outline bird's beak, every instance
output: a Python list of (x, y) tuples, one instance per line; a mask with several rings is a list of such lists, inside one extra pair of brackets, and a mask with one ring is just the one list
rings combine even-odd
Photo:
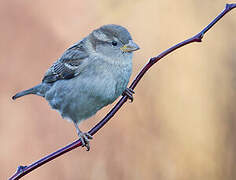
[(139, 49), (140, 49), (138, 45), (136, 43), (131, 40), (130, 39), (128, 44), (126, 44), (120, 48), (123, 52), (130, 52), (135, 51)]

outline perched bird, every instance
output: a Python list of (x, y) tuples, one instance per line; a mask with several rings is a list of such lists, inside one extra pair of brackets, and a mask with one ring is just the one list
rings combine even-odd
[(78, 135), (82, 142), (82, 145), (87, 147), (87, 150), (90, 150), (89, 141), (93, 137), (88, 133), (84, 133), (79, 129), (78, 124), (82, 121), (90, 117), (103, 107), (115, 101), (122, 93), (126, 93), (132, 101), (132, 91), (126, 88), (132, 72), (132, 63), (133, 51), (139, 50), (139, 47), (132, 39), (130, 34), (127, 29), (119, 25), (109, 24), (94, 30), (89, 35), (66, 50), (62, 55), (48, 70), (45, 74), (41, 83), (27, 90), (18, 93), (12, 97), (14, 100), (25, 95), (32, 94), (44, 97), (49, 103), (52, 108), (58, 110), (63, 118), (66, 118), (73, 122), (76, 128)]

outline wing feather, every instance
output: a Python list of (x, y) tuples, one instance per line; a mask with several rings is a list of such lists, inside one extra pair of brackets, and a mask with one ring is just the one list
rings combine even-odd
[(83, 40), (79, 42), (72, 46), (64, 52), (60, 59), (53, 64), (48, 70), (45, 74), (44, 77), (42, 81), (47, 83), (51, 83), (61, 79), (69, 79), (74, 77), (78, 75), (78, 69), (80, 66), (84, 61), (84, 59), (88, 58), (89, 55), (84, 47), (84, 42)]

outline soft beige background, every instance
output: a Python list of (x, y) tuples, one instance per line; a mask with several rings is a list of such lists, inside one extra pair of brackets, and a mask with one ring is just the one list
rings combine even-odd
[[(236, 9), (222, 19), (204, 38), (202, 43), (196, 43), (184, 47), (166, 57), (152, 68), (145, 76), (137, 87), (134, 102), (125, 104), (112, 120), (96, 135), (91, 143), (92, 149), (88, 152), (79, 148), (59, 158), (32, 172), (23, 179), (28, 180), (56, 179), (61, 180), (95, 179), (99, 180), (142, 179), (157, 180), (231, 180), (236, 179), (236, 114), (235, 110), (236, 90)], [(214, 18), (224, 8), (226, 1), (218, 0), (182, 0), (178, 1), (164, 0), (118, 0), (83, 1), (79, 0), (42, 0), (38, 1), (0, 0), (0, 24), (1, 28), (0, 39), (0, 144), (0, 179), (6, 179), (14, 173), (18, 165), (27, 165), (71, 142), (77, 138), (73, 125), (62, 119), (56, 111), (51, 110), (44, 99), (34, 96), (28, 96), (16, 101), (11, 100), (11, 96), (17, 92), (33, 86), (40, 82), (47, 68), (73, 43), (81, 39), (94, 29), (104, 24), (113, 23), (122, 25), (128, 28), (136, 42), (140, 45), (141, 50), (135, 54), (132, 80), (139, 71), (149, 59), (172, 45), (192, 36), (198, 32)], [(110, 106), (80, 126), (84, 130), (88, 130), (96, 124), (109, 110)]]

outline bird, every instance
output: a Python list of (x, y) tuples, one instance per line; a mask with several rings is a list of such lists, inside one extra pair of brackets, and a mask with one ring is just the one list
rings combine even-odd
[(126, 94), (131, 101), (133, 101), (133, 90), (128, 88), (127, 87), (132, 71), (132, 64), (133, 52), (140, 49), (138, 45), (133, 40), (128, 30), (123, 26), (112, 24), (106, 24), (94, 30), (81, 40), (77, 42), (67, 49), (65, 51), (60, 58), (57, 59), (47, 71), (39, 84), (31, 88), (16, 94), (11, 98), (14, 100), (26, 95), (32, 94), (40, 96), (47, 100), (52, 109), (58, 110), (62, 117), (72, 122), (76, 129), (78, 136), (82, 143), (82, 147), (86, 147), (88, 152), (90, 149), (90, 140), (93, 139), (92, 135), (86, 132), (82, 132), (79, 128), (80, 123), (94, 115), (98, 111), (104, 107), (114, 102), (117, 98), (123, 94)]

